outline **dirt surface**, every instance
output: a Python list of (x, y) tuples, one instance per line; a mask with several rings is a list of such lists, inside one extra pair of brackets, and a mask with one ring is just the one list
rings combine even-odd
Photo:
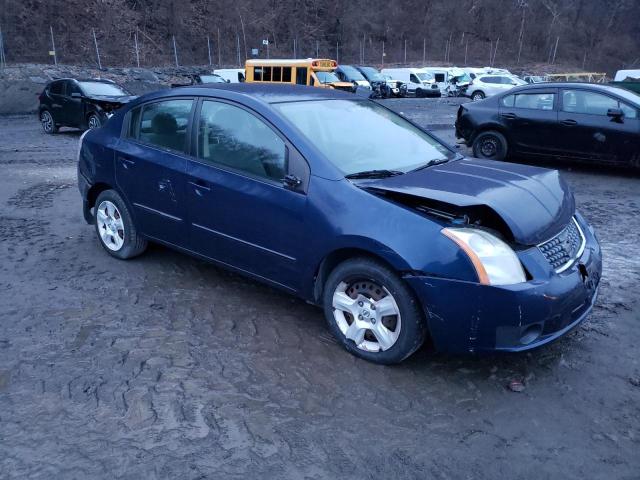
[[(0, 117), (0, 479), (204, 478), (365, 479), (636, 479), (640, 478), (640, 314), (637, 300), (640, 281), (640, 176), (628, 172), (560, 166), (576, 192), (578, 207), (596, 228), (604, 250), (604, 272), (599, 300), (590, 318), (572, 334), (554, 344), (526, 354), (458, 358), (435, 353), (427, 346), (400, 366), (380, 367), (350, 356), (331, 339), (320, 311), (282, 293), (168, 249), (153, 246), (139, 260), (118, 262), (103, 251), (91, 227), (83, 221), (75, 177), (76, 131), (46, 137), (31, 117)], [(451, 140), (456, 101), (401, 100), (389, 104)], [(513, 380), (523, 382), (524, 390), (516, 393), (507, 387)]]

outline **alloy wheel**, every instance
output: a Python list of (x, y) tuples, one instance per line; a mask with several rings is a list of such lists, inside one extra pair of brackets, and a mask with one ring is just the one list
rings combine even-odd
[(101, 126), (98, 117), (94, 115), (89, 116), (88, 127), (91, 129), (99, 128)]
[(105, 200), (98, 207), (96, 213), (96, 219), (101, 240), (108, 249), (113, 251), (117, 251), (121, 249), (124, 243), (125, 236), (124, 225), (121, 214), (116, 206), (112, 202)]
[(51, 115), (48, 111), (43, 111), (40, 118), (43, 128), (43, 129), (46, 133), (50, 133), (53, 132), (54, 128), (54, 123), (53, 119)]
[(393, 296), (385, 287), (369, 280), (359, 279), (354, 281), (342, 282), (336, 287), (333, 296), (333, 316), (341, 332), (347, 339), (352, 340), (359, 349), (370, 352), (378, 352), (390, 349), (397, 342), (401, 329), (401, 317), (399, 308)]

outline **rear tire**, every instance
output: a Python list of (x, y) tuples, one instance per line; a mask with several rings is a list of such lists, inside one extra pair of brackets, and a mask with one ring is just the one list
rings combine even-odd
[(471, 100), (474, 101), (479, 101), (485, 99), (486, 97), (483, 91), (475, 91), (471, 96)]
[(88, 116), (87, 121), (87, 125), (89, 129), (93, 129), (98, 128), (102, 126), (102, 122), (100, 118), (97, 114), (93, 113)]
[(98, 238), (105, 251), (114, 257), (123, 260), (132, 258), (143, 253), (147, 246), (147, 241), (138, 232), (128, 208), (120, 195), (114, 190), (106, 190), (99, 194), (95, 204), (95, 227)]
[(58, 132), (58, 127), (55, 123), (53, 118), (51, 114), (48, 110), (43, 110), (40, 114), (40, 119), (43, 130), (46, 134), (54, 134)]
[(500, 161), (506, 159), (508, 152), (508, 143), (505, 137), (500, 132), (494, 131), (488, 131), (484, 132), (481, 132), (475, 139), (472, 146), (474, 157)]
[(424, 342), (427, 330), (421, 307), (413, 293), (397, 274), (387, 266), (375, 260), (367, 258), (353, 258), (338, 265), (331, 273), (326, 281), (323, 293), (323, 302), (325, 317), (331, 331), (340, 344), (352, 354), (377, 364), (393, 364), (401, 362), (417, 350)]

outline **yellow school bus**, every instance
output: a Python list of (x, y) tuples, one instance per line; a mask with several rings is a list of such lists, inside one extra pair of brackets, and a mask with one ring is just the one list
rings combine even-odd
[(349, 82), (343, 82), (333, 73), (337, 67), (337, 61), (329, 59), (256, 59), (246, 60), (245, 69), (245, 81), (257, 83), (280, 83), (312, 86), (322, 88), (331, 88), (349, 91), (354, 91), (354, 85)]

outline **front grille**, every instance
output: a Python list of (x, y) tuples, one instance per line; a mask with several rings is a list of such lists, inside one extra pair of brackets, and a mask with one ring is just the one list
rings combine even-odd
[(582, 252), (586, 240), (575, 219), (572, 219), (568, 226), (558, 234), (551, 239), (537, 246), (558, 274), (567, 269)]

